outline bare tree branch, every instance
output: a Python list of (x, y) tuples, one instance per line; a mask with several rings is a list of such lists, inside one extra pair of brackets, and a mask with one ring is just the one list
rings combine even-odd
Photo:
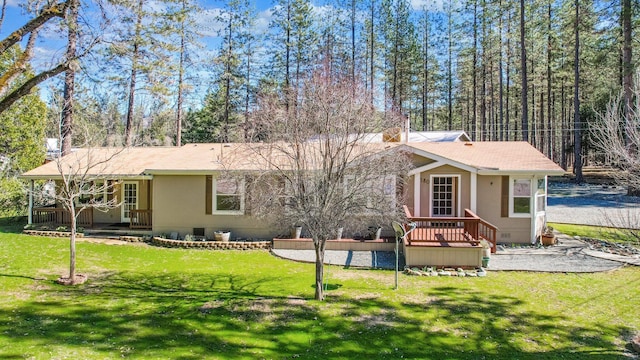
[(28, 42), (26, 47), (23, 53), (0, 77), (0, 97), (4, 96), (13, 82), (19, 75), (24, 73), (28, 68), (29, 61), (33, 56), (33, 51), (35, 43), (38, 33), (38, 28), (30, 34)]
[(0, 31), (1, 31), (5, 16), (6, 12), (7, 0), (3, 0), (2, 2), (2, 6), (0, 16)]
[(0, 53), (5, 52), (8, 48), (22, 40), (25, 35), (32, 32), (54, 17), (63, 17), (66, 11), (67, 1), (63, 1), (63, 2), (52, 4), (44, 8), (36, 17), (32, 19), (20, 28), (16, 30), (0, 42)]
[(67, 70), (71, 65), (72, 62), (65, 62), (60, 64), (53, 68), (43, 72), (33, 77), (9, 94), (0, 101), (0, 113), (4, 112), (7, 109), (18, 100), (22, 97), (30, 93), (31, 90), (40, 83)]

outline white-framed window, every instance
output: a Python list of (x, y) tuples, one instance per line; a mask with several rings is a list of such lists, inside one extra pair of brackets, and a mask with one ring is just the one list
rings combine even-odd
[(87, 182), (83, 183), (81, 187), (79, 196), (76, 200), (76, 205), (86, 205), (91, 203), (96, 204), (100, 204), (107, 201), (107, 188), (104, 180), (96, 180), (92, 182)]
[(535, 194), (535, 202), (536, 207), (535, 208), (536, 214), (538, 214), (546, 212), (547, 201), (546, 190), (547, 189), (546, 182), (546, 177), (537, 179), (537, 188)]
[(245, 180), (236, 178), (219, 178), (213, 179), (212, 186), (213, 186), (212, 193), (212, 209), (214, 214), (243, 214), (245, 206)]
[(532, 195), (532, 179), (528, 178), (517, 178), (511, 177), (510, 182), (509, 211), (510, 217), (531, 217)]
[[(358, 178), (352, 175), (347, 175), (344, 180), (344, 185), (345, 197), (351, 197), (351, 202), (361, 204), (365, 213), (379, 207), (391, 208), (395, 208), (396, 204), (396, 194), (397, 188), (395, 175), (382, 175), (365, 179)], [(357, 184), (361, 181), (364, 181), (364, 186)], [(356, 191), (351, 190), (355, 187), (357, 187)]]

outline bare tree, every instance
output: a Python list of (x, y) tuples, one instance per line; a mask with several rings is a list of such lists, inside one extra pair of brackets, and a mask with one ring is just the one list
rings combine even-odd
[[(628, 108), (626, 104), (625, 88), (619, 96), (612, 99), (607, 106), (605, 114), (601, 114), (601, 121), (590, 128), (594, 141), (594, 146), (604, 155), (608, 162), (614, 165), (620, 170), (614, 173), (617, 182), (621, 185), (626, 186), (630, 189), (640, 189), (640, 158), (637, 153), (640, 148), (640, 86), (638, 82), (640, 78), (640, 73), (636, 73), (636, 77), (632, 87), (633, 101)], [(625, 113), (629, 114), (626, 118)]]
[(368, 133), (381, 131), (401, 124), (401, 117), (390, 114), (386, 117), (376, 112), (362, 86), (353, 83), (349, 77), (339, 79), (326, 73), (316, 72), (296, 91), (285, 93), (300, 95), (295, 101), (274, 95), (261, 98), (258, 109), (254, 115), (255, 137), (263, 142), (246, 144), (255, 154), (250, 161), (262, 171), (259, 176), (250, 179), (248, 186), (252, 214), (288, 228), (294, 225), (302, 226), (304, 230), (313, 240), (316, 256), (315, 299), (323, 300), (323, 266), (326, 241), (337, 237), (339, 228), (358, 230), (370, 225), (387, 225), (398, 216), (401, 203), (398, 198), (408, 166), (408, 160), (399, 144), (367, 142)]
[(121, 206), (115, 194), (116, 180), (109, 180), (109, 174), (118, 173), (114, 166), (116, 158), (128, 148), (97, 148), (89, 146), (70, 153), (54, 160), (60, 178), (56, 183), (55, 202), (69, 212), (70, 226), (70, 264), (68, 277), (61, 277), (58, 281), (65, 284), (72, 285), (86, 280), (86, 276), (76, 274), (76, 236), (78, 229), (78, 220), (83, 212), (92, 210), (105, 211)]

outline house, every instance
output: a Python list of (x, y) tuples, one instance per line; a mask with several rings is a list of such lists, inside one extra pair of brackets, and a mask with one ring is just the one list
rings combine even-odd
[[(562, 169), (526, 142), (482, 142), (454, 141), (450, 142), (426, 142), (388, 143), (410, 153), (412, 164), (406, 188), (406, 212), (409, 220), (417, 223), (422, 232), (416, 231), (405, 241), (404, 250), (408, 265), (471, 265), (479, 262), (479, 240), (484, 238), (493, 243), (533, 243), (544, 227), (548, 176), (565, 174)], [(123, 151), (91, 175), (114, 184), (115, 196), (120, 196), (121, 206), (104, 213), (87, 211), (87, 216), (80, 221), (86, 226), (123, 223), (132, 228), (155, 234), (178, 232), (181, 236), (192, 234), (212, 238), (216, 230), (230, 230), (235, 238), (272, 238), (284, 232), (254, 218), (246, 208), (250, 197), (245, 196), (244, 183), (229, 183), (219, 176), (229, 170), (245, 173), (258, 172), (269, 164), (259, 162), (249, 154), (242, 154), (250, 144), (190, 144), (177, 148), (130, 148)], [(88, 159), (107, 159), (114, 149), (80, 149), (62, 159), (68, 164), (86, 168)], [(55, 161), (22, 174), (23, 178), (33, 180), (56, 180), (61, 178)], [(53, 207), (30, 209), (30, 223), (54, 221), (53, 213), (62, 211)], [(428, 256), (425, 252), (436, 253), (436, 249), (452, 254)], [(465, 251), (470, 259), (462, 261), (455, 260)], [(223, 161), (233, 154), (236, 160), (231, 163)]]

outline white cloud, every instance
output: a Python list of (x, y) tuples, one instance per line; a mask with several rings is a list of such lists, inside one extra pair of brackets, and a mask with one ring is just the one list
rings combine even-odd
[[(443, 11), (444, 7), (444, 2), (447, 0), (410, 0), (411, 6), (414, 10), (418, 11), (422, 11), (426, 8), (427, 10), (434, 11)], [(450, 0), (448, 1), (454, 1)]]
[(194, 19), (200, 33), (207, 37), (218, 37), (219, 31), (225, 26), (220, 22), (219, 18), (223, 11), (222, 9), (218, 8), (211, 8), (209, 9), (204, 9), (200, 11), (195, 15)]
[(273, 16), (273, 9), (269, 8), (262, 11), (258, 12), (256, 17), (254, 20), (254, 27), (257, 32), (262, 33), (267, 32)]

